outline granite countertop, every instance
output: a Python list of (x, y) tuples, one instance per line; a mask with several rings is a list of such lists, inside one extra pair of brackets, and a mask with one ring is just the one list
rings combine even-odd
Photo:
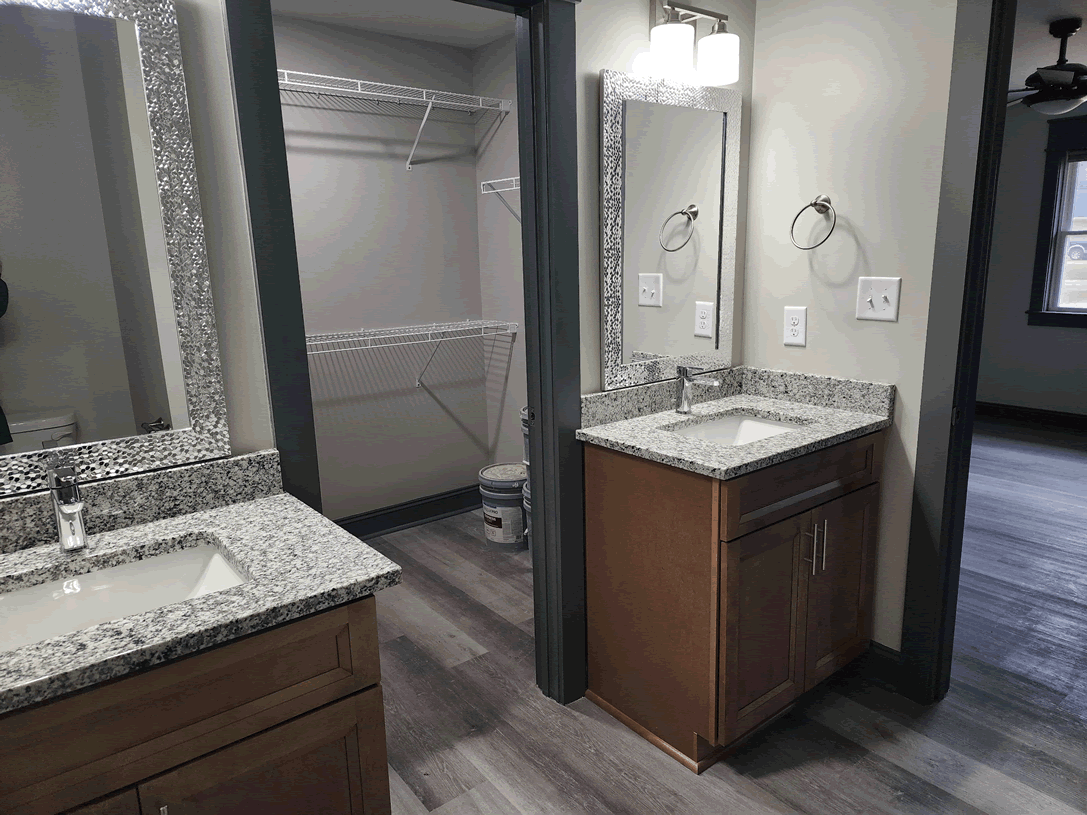
[(205, 649), (266, 628), (367, 596), (400, 582), (401, 568), (292, 496), (277, 495), (89, 536), (87, 549), (65, 555), (55, 542), (0, 555), (0, 592), (76, 575), (208, 542), (216, 546), (228, 562), (251, 578), (239, 586), (108, 622), (0, 653), (0, 713), (11, 711)]
[[(577, 430), (577, 438), (586, 442), (722, 480), (729, 479), (824, 448), (886, 428), (892, 424), (892, 419), (886, 416), (744, 394), (695, 404), (689, 417), (678, 413), (674, 409)], [(702, 423), (728, 414), (742, 414), (798, 424), (797, 428), (776, 436), (737, 446), (727, 446), (708, 440), (686, 437), (665, 429)]]

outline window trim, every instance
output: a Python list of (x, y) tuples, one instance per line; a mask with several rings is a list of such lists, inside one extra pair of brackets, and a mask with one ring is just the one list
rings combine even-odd
[(1081, 311), (1054, 310), (1050, 308), (1052, 289), (1051, 273), (1057, 237), (1060, 229), (1054, 218), (1059, 214), (1062, 203), (1061, 196), (1065, 171), (1069, 158), (1075, 156), (1087, 157), (1087, 115), (1072, 118), (1050, 120), (1044, 172), (1035, 261), (1027, 323), (1034, 326), (1079, 327), (1087, 328), (1087, 310)]

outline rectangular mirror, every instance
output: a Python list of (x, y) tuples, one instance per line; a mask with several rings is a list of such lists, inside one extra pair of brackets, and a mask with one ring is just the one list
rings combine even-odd
[(229, 453), (219, 361), (174, 6), (168, 2), (55, 0), (27, 5), (0, 1), (0, 410), (0, 496), (44, 488), (44, 459), (60, 449), (77, 463), (82, 479), (89, 480), (221, 456)]
[(605, 390), (675, 377), (677, 364), (719, 369), (733, 364), (732, 322), (736, 283), (736, 232), (741, 92), (729, 89), (696, 87), (604, 70), (602, 76), (602, 195), (603, 377)]

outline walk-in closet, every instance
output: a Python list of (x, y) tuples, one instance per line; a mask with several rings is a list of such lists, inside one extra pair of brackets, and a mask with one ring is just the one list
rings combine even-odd
[(277, 62), (297, 246), (324, 514), (339, 521), (371, 517), (391, 507), (426, 505), (437, 496), (455, 502), (477, 497), (479, 469), (496, 462), (520, 462), (524, 456), (520, 410), (527, 400), (522, 326), (524, 321), (513, 15), (447, 2), (464, 20), (453, 26), (400, 5), (279, 0), (273, 3)]

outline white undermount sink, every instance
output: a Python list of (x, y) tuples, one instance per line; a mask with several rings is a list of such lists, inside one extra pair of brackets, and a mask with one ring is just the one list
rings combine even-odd
[(670, 431), (687, 437), (707, 440), (727, 446), (737, 446), (772, 437), (798, 429), (797, 424), (746, 415), (732, 414), (696, 424), (670, 428)]
[(96, 624), (147, 611), (242, 584), (247, 580), (227, 562), (217, 548), (209, 543), (195, 546), (84, 574), (0, 593), (0, 652), (89, 627)]

